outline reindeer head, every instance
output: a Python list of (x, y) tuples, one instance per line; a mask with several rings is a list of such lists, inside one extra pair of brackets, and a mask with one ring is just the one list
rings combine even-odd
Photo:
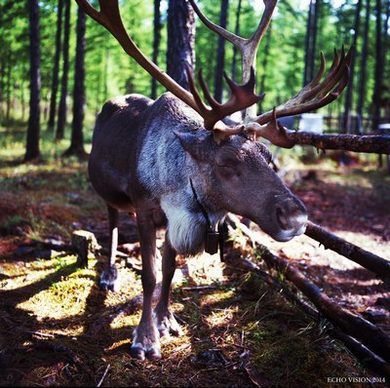
[(215, 141), (212, 134), (204, 131), (200, 132), (188, 133), (176, 132), (184, 149), (194, 161), (194, 165), (202, 172), (192, 175), (196, 188), (202, 191), (205, 203), (212, 208), (241, 215), (253, 221), (275, 240), (286, 241), (304, 232), (307, 220), (306, 210), (302, 202), (292, 194), (271, 167), (272, 154), (265, 145), (251, 139), (244, 133), (229, 136), (219, 142)]

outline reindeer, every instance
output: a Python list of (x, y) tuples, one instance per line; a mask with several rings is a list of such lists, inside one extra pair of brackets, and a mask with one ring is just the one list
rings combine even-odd
[[(201, 98), (192, 73), (188, 71), (190, 92), (183, 88), (142, 54), (128, 35), (122, 22), (117, 0), (99, 0), (100, 11), (95, 10), (86, 0), (76, 0), (86, 13), (109, 30), (126, 52), (170, 91), (154, 101), (142, 95), (133, 94), (113, 99), (105, 103), (96, 121), (89, 163), (89, 176), (94, 188), (107, 204), (111, 239), (110, 263), (101, 275), (101, 285), (110, 289), (115, 289), (117, 274), (115, 263), (118, 235), (118, 210), (136, 213), (142, 259), (143, 308), (140, 323), (134, 332), (131, 354), (140, 360), (161, 358), (159, 337), (171, 333), (179, 336), (181, 330), (169, 308), (170, 288), (175, 269), (176, 254), (193, 255), (204, 250), (215, 251), (210, 242), (220, 221), (230, 212), (246, 217), (254, 222), (275, 240), (286, 241), (305, 232), (307, 213), (304, 205), (285, 185), (269, 165), (272, 157), (267, 147), (256, 139), (262, 136), (278, 146), (291, 147), (284, 128), (277, 123), (277, 117), (306, 112), (325, 105), (336, 98), (347, 83), (350, 54), (336, 54), (328, 76), (321, 80), (326, 64), (321, 55), (321, 68), (314, 80), (286, 103), (258, 116), (252, 107), (264, 96), (255, 94), (255, 76), (253, 68), (257, 47), (269, 23), (277, 0), (265, 0), (265, 10), (257, 29), (250, 39), (243, 39), (210, 22), (191, 0), (192, 6), (207, 26), (235, 44), (241, 50), (244, 82), (241, 86), (224, 76), (231, 90), (231, 96), (225, 104), (214, 101), (200, 72), (199, 82), (209, 106)], [(153, 310), (152, 296), (156, 283), (155, 259), (156, 255), (156, 228), (167, 225), (162, 261), (163, 278), (160, 299)], [(243, 122), (227, 125), (221, 120), (237, 111), (243, 111)]]

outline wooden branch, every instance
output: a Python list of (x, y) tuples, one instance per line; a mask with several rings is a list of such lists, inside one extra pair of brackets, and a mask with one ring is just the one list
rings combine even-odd
[(346, 346), (361, 362), (365, 366), (370, 369), (374, 372), (379, 374), (380, 377), (390, 378), (390, 365), (380, 357), (378, 356), (369, 349), (354, 338), (336, 329), (332, 329), (331, 333), (334, 337), (342, 341)]
[(358, 135), (338, 134), (320, 134), (308, 132), (304, 132), (286, 131), (286, 136), (289, 141), (296, 145), (311, 145), (319, 149), (325, 150), (325, 149), (348, 150), (348, 151), (369, 153), (390, 154), (390, 136), (370, 135), (366, 135), (362, 136)]
[(269, 274), (265, 271), (261, 269), (258, 265), (249, 260), (244, 258), (245, 259), (236, 260), (232, 263), (228, 260), (224, 261), (227, 265), (234, 269), (240, 268), (246, 271), (255, 273), (258, 277), (274, 290), (275, 292), (280, 293), (292, 304), (297, 306), (313, 319), (318, 320), (322, 317), (317, 310), (311, 306), (305, 301), (301, 299), (288, 287)]
[(321, 313), (331, 322), (338, 327), (344, 332), (354, 337), (360, 341), (371, 350), (388, 362), (390, 361), (390, 338), (386, 336), (384, 332), (370, 322), (359, 316), (337, 305), (313, 283), (308, 279), (299, 271), (291, 266), (288, 261), (277, 256), (271, 253), (266, 247), (259, 245), (261, 252), (261, 258), (271, 267), (284, 274), (288, 280), (292, 282), (304, 295), (310, 299)]
[(259, 249), (262, 258), (270, 268), (274, 268), (279, 272), (284, 274), (287, 280), (293, 283), (317, 308), (330, 322), (347, 334), (359, 340), (368, 348), (389, 363), (390, 357), (390, 338), (381, 330), (372, 323), (357, 315), (337, 305), (313, 283), (308, 279), (298, 270), (292, 267), (288, 261), (277, 256), (272, 253), (263, 245), (257, 236), (244, 225), (239, 222), (236, 216), (229, 216), (230, 220), (237, 225), (243, 233), (251, 239)]
[(373, 272), (384, 280), (390, 280), (390, 261), (365, 250), (341, 238), (319, 226), (309, 221), (307, 227), (305, 234), (311, 238), (321, 243), (326, 249), (330, 249), (357, 263)]
[[(236, 261), (231, 264), (227, 260), (226, 264), (235, 269), (239, 267), (244, 270), (255, 273), (262, 280), (276, 292), (282, 295), (291, 303), (298, 307), (307, 315), (316, 321), (320, 320), (321, 316), (317, 309), (313, 307), (303, 300), (299, 298), (297, 294), (292, 290), (290, 285), (283, 284), (277, 279), (269, 274), (254, 263), (247, 259), (242, 259), (237, 263)], [(390, 365), (380, 357), (378, 356), (356, 339), (342, 332), (331, 324), (332, 326), (329, 331), (332, 336), (343, 342), (348, 349), (368, 368), (382, 376), (390, 378)]]

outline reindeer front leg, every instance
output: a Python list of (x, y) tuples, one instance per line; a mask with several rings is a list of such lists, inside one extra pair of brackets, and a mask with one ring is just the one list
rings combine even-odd
[(118, 276), (118, 272), (115, 264), (118, 244), (118, 210), (114, 208), (107, 204), (108, 214), (109, 219), (110, 237), (110, 253), (109, 262), (107, 266), (103, 271), (101, 275), (99, 284), (101, 289), (105, 290), (118, 291), (119, 289)]
[(143, 213), (137, 212), (137, 221), (140, 240), (142, 260), (142, 275), (143, 297), (143, 307), (141, 319), (138, 327), (134, 330), (133, 343), (131, 347), (131, 355), (136, 358), (144, 360), (145, 356), (149, 359), (161, 359), (159, 335), (153, 316), (152, 305), (152, 298), (156, 283), (156, 270), (155, 266), (156, 246), (156, 228), (154, 224), (152, 214), (148, 212)]
[(182, 334), (182, 330), (172, 313), (170, 312), (169, 307), (170, 292), (172, 279), (176, 268), (176, 263), (175, 259), (177, 253), (170, 244), (167, 231), (165, 238), (165, 242), (162, 260), (162, 272), (163, 276), (162, 281), (162, 285), (160, 299), (155, 309), (155, 314), (157, 322), (157, 327), (161, 337), (169, 334), (170, 333), (176, 336), (180, 336)]

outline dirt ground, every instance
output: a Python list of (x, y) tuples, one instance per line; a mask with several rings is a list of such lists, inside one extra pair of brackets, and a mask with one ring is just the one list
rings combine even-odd
[[(138, 254), (133, 250), (129, 260), (118, 260), (122, 284), (120, 293), (106, 293), (99, 290), (96, 283), (105, 258), (90, 256), (88, 269), (77, 269), (75, 255), (54, 252), (36, 241), (67, 244), (73, 229), (85, 229), (94, 232), (102, 246), (107, 244), (107, 221), (104, 207), (87, 182), (85, 163), (57, 161), (53, 163), (26, 167), (9, 162), (0, 164), (0, 386), (30, 385), (35, 386), (60, 385), (83, 386), (272, 386), (295, 387), (328, 386), (331, 377), (380, 377), (362, 367), (357, 359), (327, 333), (327, 323), (315, 323), (252, 275), (226, 268), (217, 255), (180, 259), (173, 292), (173, 309), (185, 331), (182, 337), (162, 340), (163, 360), (156, 362), (139, 362), (130, 358), (131, 333), (140, 318), (141, 287)], [(291, 189), (301, 197), (308, 208), (310, 219), (360, 247), (390, 260), (390, 177), (376, 168), (372, 160), (362, 160), (355, 166), (341, 167), (328, 160), (320, 163), (284, 169), (283, 174)], [(304, 272), (338, 303), (372, 321), (390, 333), (389, 306), (390, 288), (369, 271), (331, 251), (325, 250), (307, 236), (298, 237), (287, 243), (277, 243), (257, 229), (266, 245)], [(122, 214), (120, 241), (124, 243), (137, 241), (134, 220)]]

